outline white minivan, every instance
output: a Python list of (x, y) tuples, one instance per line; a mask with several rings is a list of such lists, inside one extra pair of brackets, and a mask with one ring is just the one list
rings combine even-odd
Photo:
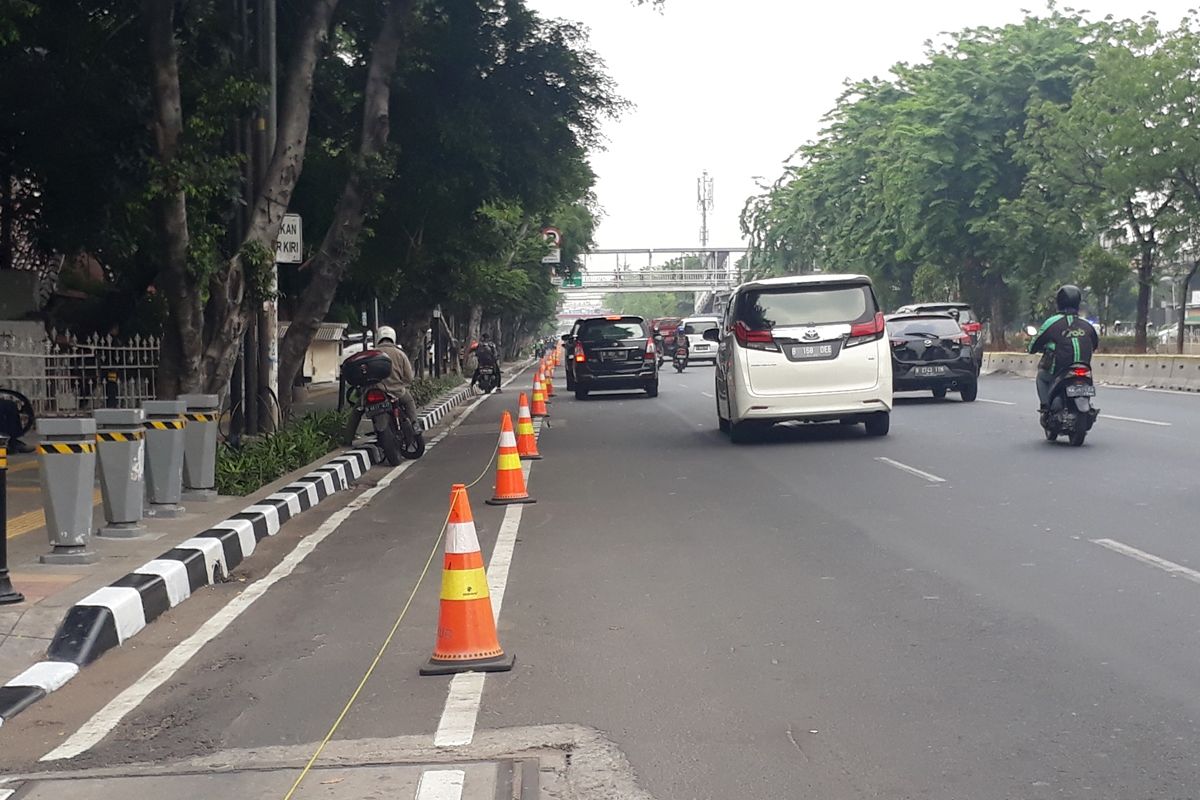
[(719, 328), (705, 332), (705, 337), (719, 344), (715, 390), (719, 426), (736, 442), (745, 441), (754, 428), (788, 420), (864, 422), (869, 436), (887, 435), (893, 402), (891, 358), (883, 316), (868, 276), (845, 274), (818, 274), (764, 279), (740, 285), (733, 294)]
[(680, 328), (688, 338), (689, 354), (689, 361), (694, 362), (704, 360), (708, 360), (715, 364), (718, 348), (717, 344), (708, 340), (703, 337), (704, 331), (719, 326), (720, 322), (719, 318), (711, 316), (696, 316), (684, 318), (681, 323)]

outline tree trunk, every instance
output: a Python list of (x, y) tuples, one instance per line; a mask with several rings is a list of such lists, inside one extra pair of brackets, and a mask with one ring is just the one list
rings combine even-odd
[(1187, 311), (1187, 299), (1191, 282), (1200, 267), (1200, 259), (1194, 259), (1191, 268), (1182, 280), (1181, 291), (1181, 299), (1179, 305), (1179, 316), (1177, 332), (1177, 354), (1183, 355), (1185, 351), (1185, 342)]
[(203, 311), (199, 292), (193, 292), (186, 263), (189, 239), (186, 195), (174, 167), (184, 126), (178, 60), (178, 46), (174, 33), (174, 4), (145, 0), (143, 6), (152, 76), (153, 127), (156, 151), (163, 178), (162, 194), (155, 201), (162, 262), (156, 282), (167, 302), (170, 323), (163, 339), (162, 364), (156, 375), (157, 395), (162, 398), (171, 398), (197, 388), (200, 378), (199, 366), (203, 347)]
[(1147, 330), (1153, 279), (1154, 252), (1152, 242), (1142, 241), (1138, 272), (1138, 290), (1135, 335), (1135, 353), (1146, 353), (1148, 341)]
[(399, 53), (410, 16), (417, 0), (392, 0), (382, 27), (372, 46), (364, 94), (362, 133), (357, 163), (351, 172), (335, 207), (333, 219), (320, 247), (307, 266), (310, 271), (310, 278), (297, 303), (294, 315), (280, 348), (279, 394), (282, 405), (285, 394), (283, 388), (291, 384), (302, 365), (304, 356), (333, 301), (338, 286), (356, 254), (366, 215), (370, 212), (375, 191), (368, 173), (386, 147), (390, 131), (390, 93)]

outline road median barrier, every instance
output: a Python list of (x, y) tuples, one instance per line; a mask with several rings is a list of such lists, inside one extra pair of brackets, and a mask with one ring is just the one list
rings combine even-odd
[[(1097, 353), (1093, 356), (1092, 365), (1094, 379), (1100, 384), (1181, 391), (1200, 392), (1200, 356), (1134, 355)], [(989, 352), (984, 354), (983, 373), (1006, 373), (1027, 377), (1035, 377), (1039, 356), (1016, 352)]]

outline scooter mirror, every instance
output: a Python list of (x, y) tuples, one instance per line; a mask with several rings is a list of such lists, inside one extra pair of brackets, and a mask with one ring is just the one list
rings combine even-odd
[(1037, 335), (1038, 331), (1036, 327), (1030, 325), (1025, 327), (1025, 333), (1032, 337)]

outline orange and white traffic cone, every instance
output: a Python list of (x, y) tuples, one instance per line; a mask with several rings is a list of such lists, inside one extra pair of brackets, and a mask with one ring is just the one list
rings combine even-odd
[(519, 396), (519, 408), (517, 426), (517, 446), (518, 454), (521, 460), (538, 460), (542, 458), (537, 448), (537, 441), (534, 431), (527, 395), (523, 391)]
[(494, 498), (485, 501), (490, 505), (504, 505), (520, 503), (532, 503), (536, 501), (528, 494), (510, 414), (507, 410), (503, 411), (497, 457), (497, 466)]
[(547, 370), (543, 373), (544, 381), (544, 390), (548, 401), (556, 395), (553, 384), (552, 376), (553, 368)]
[(531, 413), (533, 417), (549, 417), (549, 412), (546, 403), (544, 384), (540, 370), (536, 375), (533, 384), (531, 406)]
[(445, 550), (437, 637), (432, 657), (420, 670), (420, 675), (441, 675), (469, 671), (497, 672), (512, 670), (514, 656), (505, 654), (498, 641), (485, 569), (466, 489), (461, 483), (452, 486), (450, 514), (445, 535)]

